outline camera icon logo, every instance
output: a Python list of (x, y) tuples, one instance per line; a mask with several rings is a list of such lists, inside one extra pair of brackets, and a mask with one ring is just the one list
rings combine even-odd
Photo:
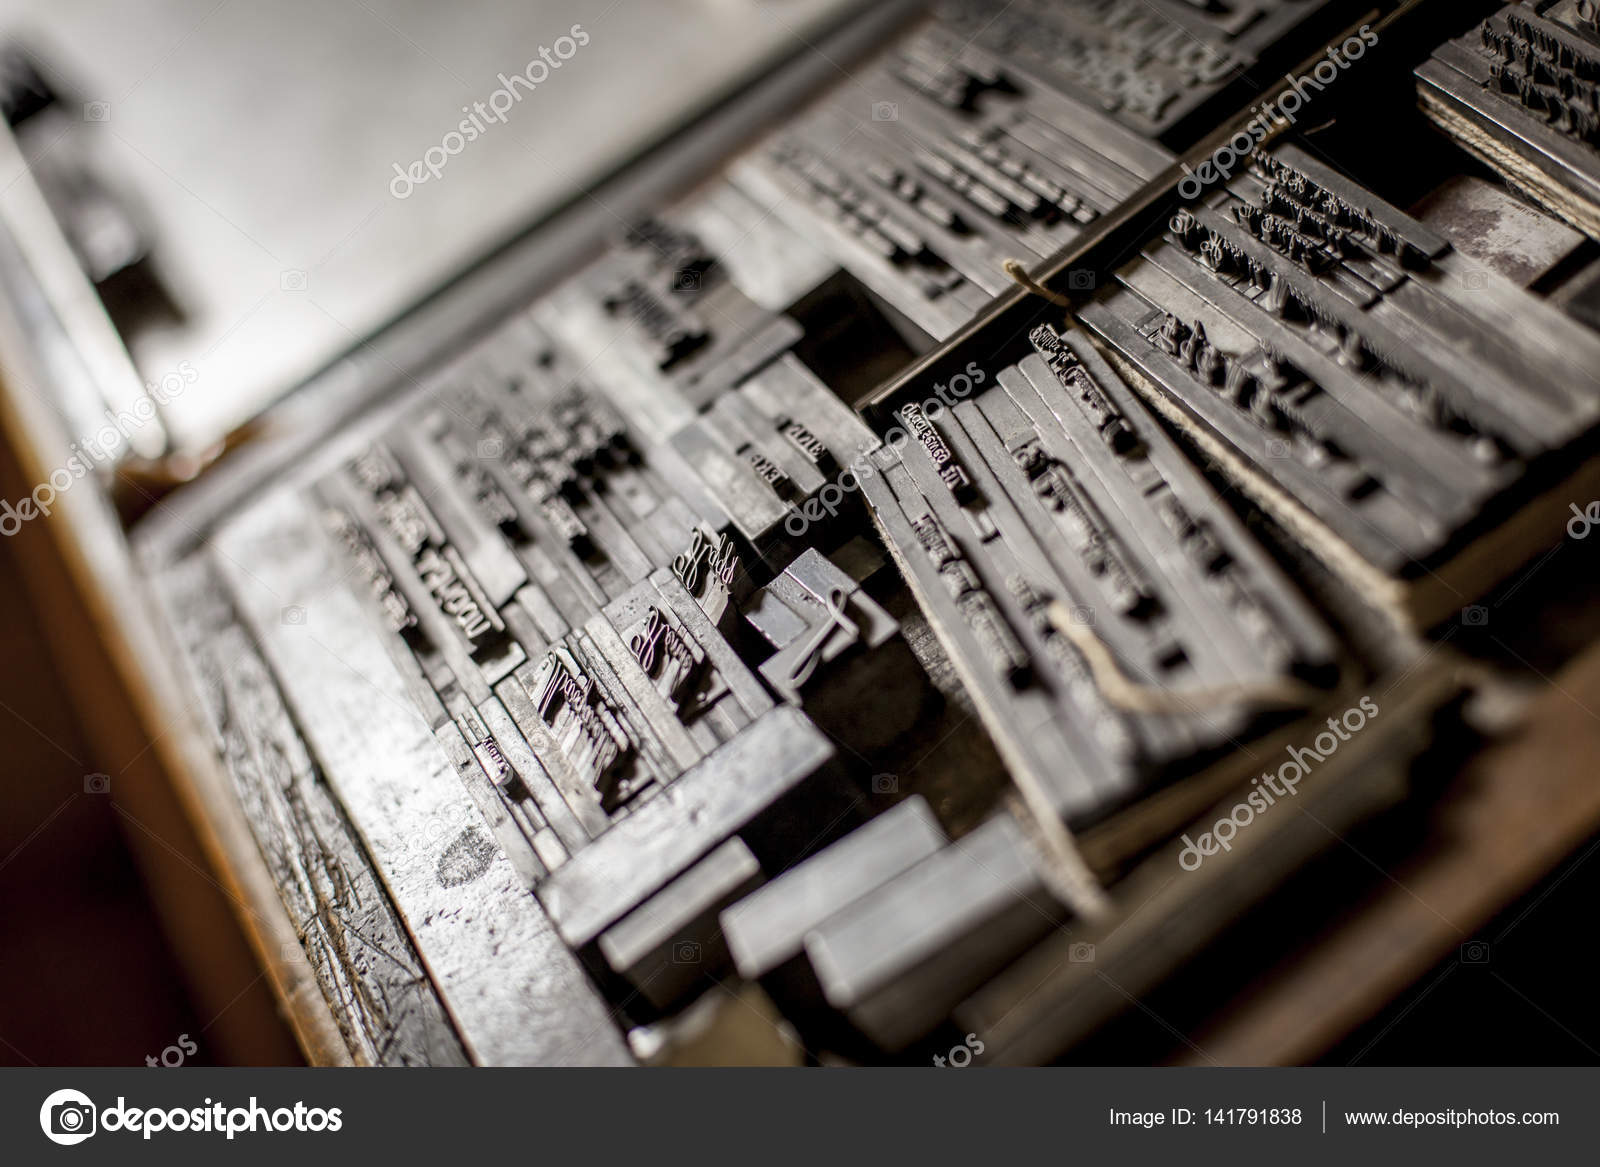
[(83, 121), (93, 123), (101, 123), (108, 122), (111, 118), (111, 104), (104, 101), (91, 101), (83, 104)]
[(281, 618), (281, 623), (286, 626), (302, 626), (306, 624), (307, 616), (306, 610), (303, 606), (293, 605), (282, 609)]
[(1473, 605), (1462, 609), (1461, 621), (1464, 626), (1471, 627), (1485, 627), (1489, 622), (1489, 609), (1479, 605)]
[(1068, 287), (1070, 291), (1077, 292), (1093, 291), (1097, 285), (1096, 272), (1086, 269), (1074, 269), (1068, 273)]
[(898, 780), (897, 775), (886, 773), (880, 773), (873, 776), (871, 780), (871, 789), (874, 794), (884, 795), (897, 793), (898, 789)]
[(40, 1111), (40, 1125), (45, 1136), (58, 1145), (77, 1145), (96, 1133), (97, 1113), (94, 1103), (84, 1093), (71, 1089), (62, 1089), (52, 1093), (45, 1099)]
[(1096, 945), (1084, 942), (1079, 942), (1070, 946), (1068, 955), (1069, 963), (1094, 963), (1096, 956)]
[(1280, 460), (1289, 458), (1291, 451), (1290, 443), (1282, 439), (1272, 439), (1267, 442), (1266, 448), (1267, 458)]
[(674, 272), (672, 283), (672, 291), (676, 293), (696, 293), (702, 289), (703, 277), (701, 271), (694, 269), (683, 269)]
[(286, 292), (295, 293), (301, 293), (306, 291), (308, 287), (308, 277), (305, 271), (297, 269), (290, 269), (280, 272), (280, 289)]
[(1467, 965), (1487, 965), (1490, 961), (1490, 945), (1486, 942), (1474, 940), (1463, 944), (1460, 949), (1460, 963)]
[(1463, 278), (1465, 286), (1468, 290), (1485, 290), (1488, 286), (1488, 277), (1485, 271), (1473, 271), (1465, 274)]
[(1079, 605), (1073, 607), (1070, 611), (1070, 618), (1073, 625), (1083, 627), (1093, 627), (1096, 622), (1096, 610), (1090, 606)]
[(702, 947), (697, 941), (678, 941), (673, 944), (671, 959), (672, 963), (683, 965), (702, 963)]
[(504, 441), (496, 436), (480, 440), (477, 447), (477, 455), (480, 460), (492, 461), (500, 459), (504, 453)]
[(108, 774), (96, 772), (86, 775), (84, 781), (84, 793), (89, 794), (109, 794), (111, 780)]
[(899, 105), (893, 102), (882, 101), (871, 104), (871, 120), (882, 122), (898, 121), (900, 116)]

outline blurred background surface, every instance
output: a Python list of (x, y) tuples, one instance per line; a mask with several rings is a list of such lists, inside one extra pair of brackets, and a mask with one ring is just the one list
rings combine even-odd
[[(200, 376), (168, 413), (179, 445), (203, 446), (242, 422), (463, 268), (702, 108), (811, 42), (852, 0), (484, 0), (464, 5), (418, 0), (142, 0), (9, 0), (0, 10), (0, 39), (27, 47), (85, 112), (45, 139), (42, 151), (84, 150), (146, 212), (176, 314), (131, 338), (130, 347), (144, 379), (156, 381), (188, 360)], [(510, 78), (533, 64), (538, 87), (516, 84), (517, 102), (461, 148), (404, 198), (394, 196), (395, 164), (408, 171)], [(0, 172), (0, 199), (16, 176)]]

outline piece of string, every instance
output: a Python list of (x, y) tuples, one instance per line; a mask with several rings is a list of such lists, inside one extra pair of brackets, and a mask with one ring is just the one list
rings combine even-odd
[(1309, 707), (1321, 695), (1319, 690), (1288, 677), (1256, 683), (1240, 682), (1184, 690), (1159, 688), (1132, 681), (1123, 673), (1110, 650), (1089, 626), (1075, 621), (1065, 605), (1054, 599), (1046, 609), (1051, 623), (1083, 656), (1104, 698), (1113, 705), (1128, 712), (1144, 714), (1192, 714), (1207, 708), (1239, 705), (1262, 709), (1291, 709)]
[(1002, 266), (1004, 271), (1016, 284), (1033, 294), (1043, 298), (1052, 303), (1065, 308), (1073, 308), (1073, 300), (1069, 297), (1046, 288), (1032, 277), (1018, 260), (1010, 258), (1003, 260)]

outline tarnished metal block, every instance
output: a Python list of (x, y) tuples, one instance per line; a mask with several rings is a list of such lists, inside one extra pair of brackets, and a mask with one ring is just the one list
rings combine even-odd
[(1065, 914), (1036, 873), (1029, 846), (1012, 818), (1000, 814), (968, 835), (894, 877), (872, 895), (857, 901), (807, 934), (804, 945), (828, 1001), (883, 1049), (896, 1051), (929, 1031), (972, 989), (1057, 925)]
[(864, 68), (858, 82), (833, 92), (730, 168), (736, 186), (823, 250), (924, 332), (941, 339), (965, 323), (1009, 281), (1001, 267), (1006, 258), (1036, 262), (1077, 238), (1172, 160), (1169, 153), (1099, 110), (1098, 103), (1067, 96), (1060, 81), (1018, 65), (1022, 55), (987, 45), (979, 29), (1005, 15), (997, 4), (981, 21), (956, 9), (908, 33)]
[(1250, 0), (1220, 4), (1173, 0), (947, 0), (937, 8), (956, 34), (1003, 58), (1010, 67), (1027, 71), (1096, 106), (1141, 135), (1157, 139), (1198, 110), (1306, 22), (1332, 6), (1327, 0)]
[(1496, 170), (1591, 236), (1600, 237), (1600, 26), (1595, 7), (1586, 0), (1539, 0), (1524, 4), (1508, 5), (1469, 33), (1446, 42), (1415, 72), (1424, 109), (1443, 129)]
[[(1184, 702), (1180, 694), (1318, 678), (1330, 669), (1337, 650), (1318, 617), (1200, 477), (1194, 467), (1080, 332), (1062, 335), (1046, 324), (1032, 334), (1033, 353), (1012, 365), (961, 376), (920, 402), (892, 403), (887, 443), (864, 486), (876, 519), (1013, 768), (1026, 770), (1046, 789), (1056, 814), (1079, 824), (1092, 821), (1245, 734), (1258, 716), (1245, 701), (1205, 698)], [(1107, 685), (1107, 670), (1084, 654), (1085, 639), (1104, 648), (1125, 687), (1180, 696), (1159, 712), (1137, 708)]]
[(1116, 362), (1185, 433), (1314, 551), (1383, 599), (1402, 581), (1425, 577), (1502, 519), (1549, 456), (1567, 454), (1600, 418), (1600, 338), (1543, 299), (1454, 249), (1442, 236), (1291, 143), (1256, 156), (1228, 185), (1175, 214), (1166, 228), (1079, 317), (1114, 354)]

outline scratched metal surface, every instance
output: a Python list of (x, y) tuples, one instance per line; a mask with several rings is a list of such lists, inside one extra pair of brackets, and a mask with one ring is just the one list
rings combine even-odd
[[(474, 1060), (482, 1064), (616, 1065), (629, 1059), (620, 1034), (507, 858), (490, 844), (449, 757), (409, 699), (404, 676), (390, 657), (371, 616), (342, 582), (347, 570), (324, 539), (307, 537), (317, 521), (304, 502), (284, 492), (244, 515), (218, 541), (213, 560), (245, 623), (282, 686), (284, 699), (360, 836), (379, 876), (409, 927), (416, 949)], [(433, 822), (449, 825), (443, 836), (429, 829)]]
[(407, 926), (381, 883), (357, 834), (311, 757), (266, 662), (210, 564), (199, 557), (170, 575), (161, 595), (175, 631), (187, 653), (220, 752), (309, 962), (331, 1006), (334, 1019), (357, 1061), (373, 1065), (465, 1065), (466, 1055), (412, 942)]

